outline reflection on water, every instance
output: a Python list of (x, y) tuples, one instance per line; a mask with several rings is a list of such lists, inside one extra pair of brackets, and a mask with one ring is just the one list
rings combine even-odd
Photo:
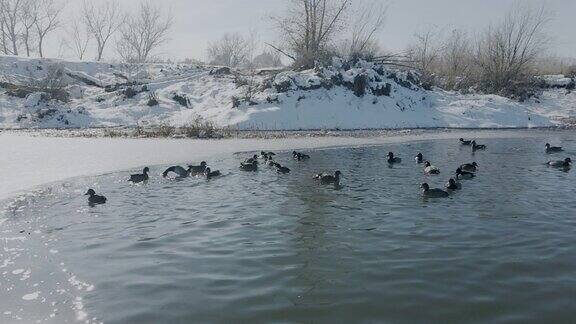
[[(107, 323), (354, 322), (570, 322), (576, 299), (576, 245), (574, 209), (575, 173), (550, 169), (543, 165), (548, 159), (574, 156), (572, 150), (552, 157), (543, 153), (543, 144), (549, 141), (561, 142), (565, 147), (576, 147), (573, 135), (555, 132), (554, 138), (506, 139), (485, 140), (489, 150), (474, 154), (454, 141), (421, 142), (375, 147), (313, 151), (311, 161), (299, 162), (291, 160), (289, 151), (275, 158), (293, 170), (290, 175), (279, 175), (264, 166), (256, 173), (238, 171), (239, 155), (213, 166), (223, 171), (226, 176), (208, 181), (197, 178), (175, 181), (159, 178), (163, 168), (152, 168), (152, 178), (146, 185), (127, 185), (128, 172), (87, 179), (40, 196), (25, 210), (12, 217), (13, 229), (33, 223), (41, 231), (36, 240), (50, 242), (50, 248), (59, 252), (54, 257), (95, 289), (82, 291), (85, 312)], [(420, 198), (420, 184), (427, 181), (433, 187), (442, 187), (460, 163), (476, 161), (481, 165), (476, 179), (462, 182), (464, 188), (447, 199), (425, 201)], [(343, 170), (342, 187), (318, 186), (311, 177), (316, 172)], [(441, 176), (426, 176), (412, 158), (418, 151), (442, 170)], [(109, 197), (106, 205), (89, 208), (82, 193), (90, 186)], [(403, 158), (403, 163), (390, 168), (386, 161), (388, 150)]]

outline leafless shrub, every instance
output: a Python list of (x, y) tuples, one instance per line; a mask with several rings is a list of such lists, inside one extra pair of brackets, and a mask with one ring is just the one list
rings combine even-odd
[(487, 29), (481, 36), (478, 42), (474, 60), (480, 75), (480, 85), (485, 92), (506, 92), (510, 85), (526, 84), (532, 73), (533, 64), (544, 51), (549, 40), (545, 33), (546, 27), (550, 20), (550, 14), (542, 7), (536, 9), (518, 4), (511, 8), (502, 22)]
[(32, 76), (19, 79), (12, 83), (5, 82), (1, 83), (8, 88), (8, 95), (24, 98), (30, 94), (39, 92), (46, 94), (45, 100), (56, 100), (66, 102), (69, 100), (69, 94), (66, 90), (67, 83), (63, 65), (59, 64), (51, 64), (46, 69), (46, 76), (39, 78)]
[(114, 138), (127, 137), (127, 133), (123, 131), (107, 128), (105, 129), (104, 129), (102, 134), (103, 134), (104, 137)]
[(207, 50), (207, 54), (210, 64), (215, 65), (220, 65), (235, 68), (242, 66), (246, 66), (250, 64), (255, 46), (255, 41), (253, 37), (245, 37), (238, 33), (227, 33), (220, 40), (210, 43)]
[(550, 15), (542, 8), (537, 9), (517, 4), (511, 8), (502, 21), (489, 27), (479, 35), (475, 41), (470, 40), (466, 32), (456, 29), (441, 41), (441, 34), (436, 28), (429, 28), (425, 31), (416, 35), (415, 43), (408, 50), (409, 58), (420, 71), (423, 85), (427, 88), (432, 85), (438, 85), (445, 88), (459, 90), (466, 90), (472, 87), (482, 92), (499, 94), (520, 99), (530, 95), (531, 89), (535, 85), (532, 78), (538, 72), (535, 67), (539, 59), (545, 51), (545, 46), (548, 41), (545, 31), (547, 25), (550, 20)]
[[(145, 138), (201, 138), (205, 139), (214, 138), (221, 138), (226, 136), (226, 130), (216, 127), (215, 124), (202, 118), (199, 116), (191, 122), (182, 127), (176, 127), (166, 124), (162, 124), (158, 126), (143, 127), (139, 125), (129, 134), (134, 137)], [(122, 136), (115, 133), (111, 133), (115, 136)]]
[(471, 45), (467, 33), (459, 29), (454, 29), (443, 44), (441, 51), (441, 55), (439, 63), (439, 74), (442, 78), (442, 86), (447, 89), (460, 89), (469, 86), (471, 81), (469, 75), (469, 74), (473, 68)]
[(234, 82), (236, 86), (237, 87), (241, 87), (245, 86), (249, 84), (249, 82), (245, 76), (238, 74), (234, 76)]
[(416, 68), (421, 72), (421, 81), (424, 87), (428, 89), (435, 84), (435, 70), (438, 64), (442, 48), (439, 39), (439, 33), (437, 29), (432, 27), (430, 27), (425, 30), (415, 35), (415, 43), (408, 48), (408, 58), (414, 63)]
[(162, 124), (152, 131), (147, 133), (153, 137), (171, 137), (175, 134), (176, 128), (173, 126), (166, 124)]
[(384, 27), (386, 20), (386, 16), (388, 7), (385, 1), (374, 1), (363, 3), (363, 5), (353, 12), (348, 30), (350, 35), (343, 40), (337, 47), (339, 56), (353, 60), (358, 59), (365, 59), (370, 60), (377, 56), (380, 51), (380, 48), (376, 40), (376, 36), (381, 32)]
[(221, 137), (216, 134), (218, 134), (218, 130), (216, 126), (212, 122), (205, 120), (199, 116), (195, 120), (182, 128), (182, 131), (185, 136), (189, 138), (214, 138)]

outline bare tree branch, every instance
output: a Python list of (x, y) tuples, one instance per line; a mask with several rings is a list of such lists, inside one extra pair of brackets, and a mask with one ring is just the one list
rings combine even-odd
[(38, 52), (40, 57), (44, 57), (43, 48), (44, 41), (47, 35), (51, 32), (55, 30), (60, 27), (59, 15), (62, 11), (63, 7), (57, 6), (53, 0), (34, 0), (37, 1), (39, 15), (35, 21), (36, 32), (38, 45)]
[(145, 2), (140, 4), (139, 10), (134, 14), (127, 17), (126, 22), (120, 29), (120, 36), (116, 44), (119, 55), (127, 62), (143, 63), (149, 61), (151, 53), (163, 44), (168, 41), (168, 33), (173, 23), (173, 16), (169, 13), (164, 16), (159, 7), (155, 7), (149, 2)]
[(89, 2), (84, 0), (83, 13), (83, 19), (87, 29), (96, 41), (97, 49), (96, 61), (100, 61), (102, 59), (105, 48), (112, 35), (116, 33), (123, 23), (124, 16), (117, 2), (108, 1), (102, 3), (98, 6), (95, 6), (94, 2)]
[(292, 0), (285, 15), (272, 18), (283, 40), (287, 45), (287, 49), (281, 49), (275, 46), (273, 48), (294, 60), (296, 65), (306, 67), (312, 67), (316, 61), (327, 59), (328, 46), (334, 39), (335, 35), (346, 25), (345, 14), (352, 0)]
[(83, 60), (85, 56), (91, 37), (91, 35), (86, 31), (85, 26), (80, 24), (80, 22), (76, 20), (72, 22), (70, 29), (67, 31), (68, 35), (66, 39), (65, 45), (72, 51), (79, 60)]
[(269, 43), (265, 42), (265, 45), (270, 46), (270, 47), (284, 55), (293, 60), (296, 61), (296, 57), (291, 55), (287, 53), (281, 49)]
[(19, 55), (18, 43), (21, 26), (19, 14), (24, 3), (24, 0), (0, 0), (0, 25), (2, 28), (3, 50), (4, 54)]

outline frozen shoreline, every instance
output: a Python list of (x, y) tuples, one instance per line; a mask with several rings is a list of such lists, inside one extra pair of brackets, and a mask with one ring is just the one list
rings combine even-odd
[(442, 131), (406, 130), (386, 133), (382, 135), (358, 137), (345, 136), (299, 137), (264, 139), (231, 139), (209, 140), (171, 139), (88, 138), (68, 138), (37, 136), (32, 133), (20, 133), (6, 132), (0, 133), (0, 146), (2, 154), (0, 158), (0, 179), (0, 200), (6, 199), (33, 188), (82, 176), (90, 176), (131, 169), (137, 170), (144, 166), (171, 164), (197, 163), (203, 160), (209, 160), (219, 156), (240, 152), (266, 150), (277, 151), (299, 149), (314, 149), (363, 145), (380, 145), (391, 143), (440, 139), (450, 139), (462, 137), (473, 137), (477, 138), (527, 136), (538, 133), (538, 130), (458, 130)]

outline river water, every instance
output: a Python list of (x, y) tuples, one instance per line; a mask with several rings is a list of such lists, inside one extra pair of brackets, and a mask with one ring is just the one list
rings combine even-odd
[[(305, 151), (312, 159), (302, 162), (292, 161), (290, 152), (279, 152), (275, 159), (293, 170), (290, 175), (280, 175), (264, 165), (258, 172), (242, 172), (236, 167), (249, 153), (208, 161), (212, 169), (220, 169), (224, 175), (217, 179), (189, 178), (180, 181), (160, 178), (165, 166), (151, 167), (151, 180), (145, 185), (129, 185), (126, 180), (133, 171), (79, 179), (34, 192), (8, 205), (1, 225), (0, 288), (6, 297), (0, 301), (0, 323), (36, 321), (58, 323), (75, 320), (110, 323), (349, 323), (353, 322), (434, 323), (455, 323), (572, 322), (576, 303), (576, 177), (574, 171), (547, 168), (545, 161), (576, 156), (576, 135), (565, 132), (544, 133), (528, 138), (490, 138), (482, 141), (489, 149), (474, 154), (454, 140), (425, 141), (378, 146)], [(432, 187), (442, 187), (460, 164), (474, 161), (480, 166), (475, 179), (460, 182), (464, 188), (445, 199), (422, 199), (420, 184), (426, 181)], [(317, 172), (340, 170), (344, 174), (340, 187), (318, 185), (311, 177)], [(419, 152), (442, 170), (439, 176), (427, 176), (412, 158)], [(89, 186), (108, 197), (106, 205), (89, 207), (83, 194)], [(544, 153), (545, 142), (564, 145), (566, 152), (550, 155)], [(386, 154), (391, 150), (404, 161), (391, 167), (386, 162)]]

